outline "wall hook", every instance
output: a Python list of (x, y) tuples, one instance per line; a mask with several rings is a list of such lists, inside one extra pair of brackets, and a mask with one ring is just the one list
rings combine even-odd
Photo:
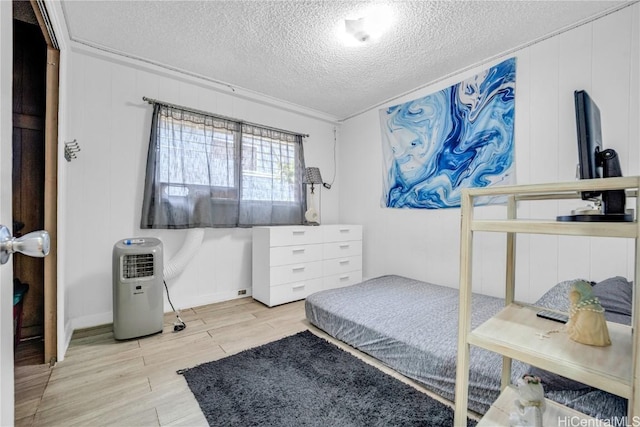
[(66, 160), (70, 162), (72, 159), (76, 159), (77, 157), (77, 152), (81, 151), (78, 143), (75, 138), (74, 140), (69, 142), (65, 142), (64, 155)]

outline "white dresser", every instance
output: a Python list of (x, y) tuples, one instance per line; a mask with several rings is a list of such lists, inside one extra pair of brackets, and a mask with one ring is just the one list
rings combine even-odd
[(252, 297), (268, 306), (273, 306), (302, 299), (317, 291), (345, 286), (357, 283), (362, 280), (362, 225), (322, 225), (318, 226), (287, 226), (253, 227), (252, 266)]

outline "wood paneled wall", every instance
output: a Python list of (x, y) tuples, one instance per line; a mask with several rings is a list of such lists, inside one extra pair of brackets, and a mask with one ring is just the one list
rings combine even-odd
[[(212, 87), (210, 83), (148, 65), (83, 48), (68, 53), (65, 59), (68, 63), (64, 95), (67, 107), (64, 111), (66, 127), (61, 138), (67, 141), (76, 140), (82, 149), (75, 160), (60, 165), (61, 189), (61, 214), (59, 221), (68, 232), (59, 241), (59, 258), (64, 264), (60, 285), (65, 287), (66, 321), (73, 328), (82, 328), (112, 322), (112, 276), (111, 253), (116, 241), (127, 237), (147, 236), (160, 238), (164, 243), (165, 263), (179, 250), (185, 239), (186, 230), (140, 230), (139, 225), (151, 119), (152, 107), (142, 100), (143, 96), (266, 125), (311, 134), (304, 142), (306, 164), (317, 166), (330, 177), (333, 171), (333, 123), (290, 105), (274, 105), (255, 100), (238, 90)], [(241, 288), (251, 292), (251, 229), (206, 229), (203, 245), (183, 273), (168, 283), (172, 301), (178, 309), (237, 298)], [(330, 223), (337, 223), (339, 182), (331, 190), (322, 192), (322, 219)], [(165, 310), (171, 309), (165, 298)]]
[[(639, 35), (640, 5), (636, 4), (596, 20), (499, 58), (478, 65), (474, 68), (393, 101), (382, 108), (421, 97), (456, 83), (509, 57), (517, 57), (515, 145), (517, 182), (521, 184), (574, 180), (577, 157), (573, 90), (586, 89), (601, 107), (604, 145), (618, 150), (624, 175), (640, 174), (640, 137), (638, 133), (639, 99), (638, 89), (640, 56)], [(383, 274), (397, 274), (458, 288), (460, 210), (398, 210), (381, 208), (382, 161), (379, 115), (376, 109), (346, 121), (341, 128), (339, 157), (341, 164), (340, 220), (346, 223), (363, 223), (365, 232), (363, 252), (364, 276), (371, 277)], [(519, 284), (517, 298), (533, 301), (557, 282), (578, 277), (600, 280), (615, 275), (633, 277), (633, 244), (624, 240), (579, 238), (561, 238), (553, 236), (517, 236), (518, 261), (516, 275)], [(474, 244), (474, 291), (494, 295), (504, 295), (505, 253), (506, 242), (504, 236), (483, 233), (476, 236)], [(524, 215), (552, 218), (581, 205), (553, 202), (540, 207), (520, 206)]]

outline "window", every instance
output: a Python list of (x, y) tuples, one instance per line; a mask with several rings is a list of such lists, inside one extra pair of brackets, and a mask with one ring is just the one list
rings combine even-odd
[(302, 177), (304, 169), (301, 136), (188, 111), (155, 103), (151, 131), (141, 228), (235, 227), (239, 226), (301, 224), (306, 206), (305, 194), (302, 189)]
[(297, 143), (293, 140), (284, 140), (250, 134), (242, 137), (242, 172), (243, 176), (242, 199), (260, 201), (271, 200), (284, 203), (295, 203), (297, 195), (295, 174), (297, 161), (296, 147)]
[(164, 126), (160, 126), (158, 130), (160, 162), (158, 166), (163, 193), (167, 196), (188, 196), (191, 191), (199, 192), (208, 191), (213, 197), (233, 200), (237, 199), (238, 177), (235, 166), (236, 148), (235, 140), (239, 137), (239, 133), (230, 130), (211, 128), (207, 130), (203, 124), (184, 122), (167, 117)]

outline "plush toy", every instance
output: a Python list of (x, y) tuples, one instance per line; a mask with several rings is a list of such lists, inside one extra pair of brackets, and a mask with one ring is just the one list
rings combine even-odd
[(545, 409), (545, 403), (543, 386), (539, 377), (530, 375), (525, 375), (517, 381), (518, 399), (514, 401), (515, 411), (510, 413), (510, 427), (542, 427), (542, 415)]
[(606, 322), (604, 315), (604, 309), (597, 298), (592, 295), (592, 285), (584, 281), (577, 281), (573, 286), (569, 294), (569, 299), (571, 303), (570, 310), (570, 319), (566, 325), (566, 329), (571, 339), (580, 343), (596, 346), (609, 346), (611, 343)]

